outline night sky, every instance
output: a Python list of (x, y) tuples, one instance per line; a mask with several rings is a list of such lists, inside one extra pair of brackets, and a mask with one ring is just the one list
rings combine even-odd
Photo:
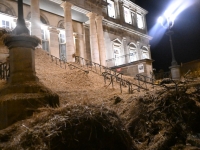
[[(175, 57), (179, 65), (182, 63), (188, 62), (193, 60), (200, 59), (200, 0), (184, 0), (187, 1), (194, 1), (195, 4), (186, 9), (178, 15), (175, 21), (174, 25), (172, 29), (174, 33), (172, 37)], [(152, 58), (154, 60), (153, 67), (158, 71), (161, 69), (168, 71), (171, 64), (171, 59), (172, 61), (171, 54), (170, 45), (168, 36), (164, 34), (164, 28), (158, 25), (157, 20), (158, 17), (163, 14), (166, 8), (171, 1), (177, 1), (175, 0), (135, 0), (135, 3), (148, 11), (146, 18), (148, 31), (148, 34), (154, 38), (150, 41)], [(151, 31), (157, 23), (157, 29), (155, 33)]]

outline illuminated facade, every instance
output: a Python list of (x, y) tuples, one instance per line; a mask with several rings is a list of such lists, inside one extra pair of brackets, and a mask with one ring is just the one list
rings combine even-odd
[[(129, 0), (68, 0), (64, 2), (60, 0), (24, 0), (24, 18), (26, 19), (26, 23), (32, 35), (39, 37), (42, 41), (41, 47), (53, 55), (62, 59), (65, 59), (69, 62), (74, 62), (74, 54), (100, 64), (117, 70), (127, 75), (135, 76), (136, 74), (141, 73), (145, 74), (149, 76), (152, 69), (152, 63), (149, 42), (152, 38), (147, 35), (146, 21), (145, 16), (148, 12)], [(16, 26), (17, 10), (17, 3), (14, 1), (0, 0), (0, 27), (12, 29)], [(4, 47), (1, 40), (0, 55), (0, 61), (4, 61), (6, 56), (8, 55), (8, 51), (6, 47)]]

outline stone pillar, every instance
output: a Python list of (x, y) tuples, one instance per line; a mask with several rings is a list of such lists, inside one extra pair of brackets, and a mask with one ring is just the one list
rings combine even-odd
[(83, 24), (83, 28), (84, 42), (85, 43), (84, 48), (85, 49), (84, 53), (85, 59), (91, 60), (91, 53), (90, 42), (89, 33), (90, 35), (89, 30), (89, 26), (85, 24)]
[(83, 35), (81, 34), (76, 33), (75, 36), (76, 43), (75, 41), (76, 45), (76, 55), (81, 57), (84, 58), (85, 58), (84, 49), (84, 44)]
[(47, 88), (39, 82), (35, 72), (35, 65), (34, 50), (40, 41), (39, 39), (34, 36), (20, 35), (10, 35), (3, 39), (4, 44), (9, 48), (10, 56), (9, 60), (10, 64), (10, 72), (9, 83), (4, 87), (0, 89), (0, 130), (5, 128), (14, 123), (20, 120), (25, 119), (33, 114), (33, 112), (39, 108), (48, 106), (55, 107), (59, 106), (59, 99), (58, 95), (54, 93)]
[(92, 61), (96, 63), (100, 64), (99, 53), (99, 48), (98, 44), (97, 31), (95, 21), (96, 14), (91, 12), (87, 14), (87, 17), (89, 17), (90, 25), (90, 44), (92, 56)]
[(30, 36), (10, 36), (4, 40), (5, 45), (9, 48), (9, 52), (10, 58), (9, 56), (10, 68), (10, 72), (9, 83), (13, 84), (18, 83), (33, 81), (37, 81), (39, 79), (36, 77), (35, 68), (35, 57), (34, 50), (37, 45), (38, 45), (39, 41), (37, 40), (40, 40)]
[[(124, 54), (122, 55), (124, 55), (128, 54), (128, 50), (127, 45), (126, 37), (123, 37), (123, 42)], [(123, 62), (124, 63), (128, 63), (129, 61), (129, 56), (125, 56)]]
[(149, 59), (152, 59), (151, 55), (150, 46), (149, 44), (148, 47), (148, 51)]
[(65, 27), (66, 43), (66, 50), (67, 48), (66, 57), (68, 62), (73, 62), (76, 60), (73, 57), (73, 56), (75, 53), (75, 48), (73, 36), (72, 20), (71, 13), (71, 8), (72, 4), (67, 2), (63, 2), (61, 5), (62, 8), (63, 6), (64, 14), (64, 19)]
[(99, 51), (100, 60), (100, 64), (104, 66), (106, 65), (106, 52), (105, 43), (103, 31), (103, 26), (102, 22), (103, 18), (102, 16), (98, 16), (96, 17), (97, 33), (98, 37)]
[(142, 53), (140, 47), (140, 43), (141, 42), (137, 41), (137, 47), (138, 59), (141, 60), (142, 58)]
[(55, 28), (48, 28), (48, 29), (50, 33), (50, 54), (54, 56), (59, 58), (59, 42), (58, 35), (60, 31)]
[(31, 0), (31, 35), (34, 35), (41, 39), (41, 28), (40, 15), (39, 0)]

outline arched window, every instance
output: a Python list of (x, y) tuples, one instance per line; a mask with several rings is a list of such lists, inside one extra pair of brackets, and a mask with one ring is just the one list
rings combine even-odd
[(40, 19), (43, 24), (48, 24), (46, 20), (45, 20), (43, 16), (40, 16)]
[[(42, 24), (50, 25), (49, 24), (48, 18), (44, 15), (45, 14), (40, 13), (40, 20)], [(28, 20), (32, 19), (31, 18), (31, 12), (29, 12), (26, 18)]]
[(8, 6), (10, 5), (4, 2), (0, 2), (0, 12), (13, 16), (15, 16), (15, 14), (14, 9), (10, 6)]
[(11, 6), (8, 6), (10, 5), (4, 2), (0, 2), (0, 12), (3, 14), (0, 14), (0, 27), (8, 29), (11, 29), (15, 27), (15, 23), (13, 22), (13, 18), (10, 16), (14, 16), (15, 12), (14, 14), (14, 11)]
[(148, 48), (145, 46), (143, 46), (141, 50), (142, 50), (142, 59), (149, 59), (149, 57)]
[(134, 43), (130, 43), (129, 46), (129, 57), (130, 55), (129, 59), (130, 57), (129, 62), (137, 61), (138, 59), (137, 47), (136, 46)]
[(61, 19), (58, 23), (57, 27), (63, 29), (65, 29), (64, 25), (64, 21), (62, 20)]

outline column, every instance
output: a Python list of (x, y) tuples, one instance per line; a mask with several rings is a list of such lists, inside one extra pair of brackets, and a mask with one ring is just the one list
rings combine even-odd
[(140, 48), (140, 43), (141, 42), (137, 41), (137, 46), (138, 58), (140, 61), (142, 58), (142, 52)]
[(87, 24), (83, 24), (83, 28), (84, 42), (85, 43), (84, 46), (85, 52), (84, 50), (84, 55), (86, 59), (91, 60), (91, 53), (90, 42), (90, 38), (89, 34), (90, 36), (89, 30), (89, 26)]
[(59, 58), (59, 41), (58, 36), (60, 31), (55, 28), (48, 28), (50, 35), (50, 42), (49, 47), (50, 45), (50, 54), (54, 56)]
[(100, 64), (104, 66), (106, 65), (106, 54), (105, 41), (103, 31), (103, 26), (102, 22), (103, 18), (102, 16), (97, 16), (96, 19), (97, 30), (98, 40), (99, 46)]
[(73, 57), (73, 56), (75, 53), (75, 48), (73, 36), (72, 20), (71, 15), (71, 8), (72, 4), (67, 2), (63, 2), (61, 5), (62, 8), (63, 6), (64, 14), (64, 19), (65, 27), (66, 43), (66, 48), (67, 52), (66, 53), (66, 57), (68, 62), (73, 62), (76, 60)]
[(90, 43), (91, 47), (92, 59), (93, 62), (100, 64), (99, 53), (99, 48), (98, 44), (97, 31), (95, 21), (96, 14), (91, 12), (87, 14), (87, 17), (89, 17), (90, 27)]
[(151, 55), (150, 46), (151, 45), (148, 45), (148, 49), (149, 59), (152, 59)]
[(31, 35), (34, 35), (41, 39), (41, 28), (40, 15), (39, 0), (31, 0)]
[(84, 50), (84, 46), (83, 35), (81, 34), (76, 33), (75, 36), (76, 43), (75, 41), (76, 45), (76, 55), (81, 56), (79, 57), (85, 58)]
[(122, 63), (128, 63), (129, 61), (129, 56), (127, 56), (128, 52), (127, 44), (126, 37), (123, 37), (122, 41), (123, 40), (124, 56), (125, 54), (126, 56), (125, 55), (124, 59)]

